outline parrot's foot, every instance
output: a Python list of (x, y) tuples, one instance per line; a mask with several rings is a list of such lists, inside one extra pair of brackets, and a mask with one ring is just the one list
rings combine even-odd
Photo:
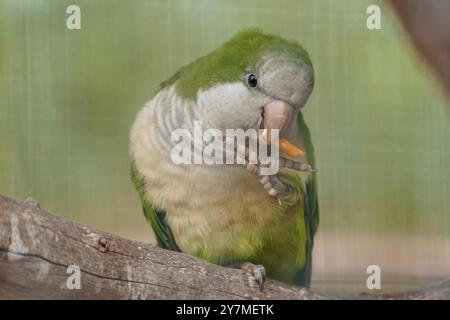
[(260, 165), (252, 164), (250, 163), (246, 165), (246, 169), (250, 172), (254, 174), (258, 178), (260, 183), (271, 197), (276, 197), (281, 194), (282, 194), (288, 190), (288, 187), (284, 185), (282, 181), (275, 175), (261, 175), (261, 170)]
[(237, 262), (239, 263), (234, 263), (228, 266), (229, 267), (231, 268), (240, 269), (249, 273), (254, 277), (257, 283), (260, 290), (261, 291), (263, 290), (266, 278), (266, 273), (265, 269), (263, 265), (255, 265), (249, 262)]
[(276, 197), (283, 194), (287, 191), (288, 191), (288, 187), (275, 175), (268, 176), (266, 175), (264, 176), (260, 175), (259, 178), (260, 183), (261, 183), (269, 195), (273, 197)]
[[(244, 167), (249, 171), (257, 176), (260, 182), (264, 188), (271, 197), (276, 197), (283, 196), (289, 189), (281, 180), (277, 175), (261, 175), (261, 164), (256, 164), (249, 163)], [(314, 173), (318, 171), (309, 165), (301, 162), (286, 158), (280, 156), (279, 161), (279, 168), (287, 168), (303, 172)]]

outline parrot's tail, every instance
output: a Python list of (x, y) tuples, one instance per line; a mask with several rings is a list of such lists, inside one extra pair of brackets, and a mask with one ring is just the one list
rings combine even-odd
[(296, 272), (295, 276), (294, 277), (294, 285), (295, 285), (308, 288), (310, 287), (312, 270), (312, 260), (309, 252), (307, 255), (307, 259), (304, 267)]

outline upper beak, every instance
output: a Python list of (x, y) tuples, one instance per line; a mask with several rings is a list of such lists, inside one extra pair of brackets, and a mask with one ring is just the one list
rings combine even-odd
[(269, 103), (263, 107), (261, 126), (260, 126), (263, 130), (262, 137), (267, 144), (271, 144), (270, 134), (271, 136), (271, 130), (279, 130), (279, 134), (280, 138), (279, 143), (279, 149), (283, 152), (289, 156), (294, 157), (305, 155), (305, 152), (293, 144), (283, 137), (283, 132), (287, 125), (291, 117), (293, 112), (293, 108), (288, 103), (278, 100), (276, 100)]

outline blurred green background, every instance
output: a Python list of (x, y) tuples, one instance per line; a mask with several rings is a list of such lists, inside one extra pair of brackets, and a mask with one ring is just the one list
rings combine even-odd
[[(315, 143), (319, 174), (321, 222), (316, 249), (316, 287), (327, 292), (364, 291), (367, 263), (381, 264), (390, 275), (393, 290), (416, 285), (411, 279), (440, 277), (450, 263), (450, 118), (449, 109), (437, 82), (411, 46), (401, 27), (387, 6), (378, 1), (352, 0), (265, 1), (149, 0), (120, 1), (116, 0), (65, 1), (0, 0), (0, 193), (18, 198), (33, 197), (52, 212), (130, 238), (152, 241), (152, 233), (145, 221), (129, 178), (128, 135), (131, 123), (140, 108), (155, 92), (159, 83), (168, 78), (181, 66), (219, 46), (222, 42), (244, 28), (257, 26), (263, 30), (300, 41), (309, 51), (316, 70), (316, 88), (304, 111)], [(382, 30), (368, 30), (366, 8), (374, 3), (382, 7)], [(66, 9), (71, 3), (81, 6), (81, 30), (67, 30), (66, 25)], [(350, 290), (345, 282), (357, 283)]]

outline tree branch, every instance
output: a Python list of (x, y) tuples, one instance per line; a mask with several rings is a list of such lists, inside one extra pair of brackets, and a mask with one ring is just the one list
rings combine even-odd
[[(0, 195), (0, 298), (11, 299), (43, 298), (48, 299), (282, 299), (318, 299), (323, 297), (302, 288), (288, 286), (275, 281), (267, 280), (264, 291), (260, 292), (254, 279), (248, 271), (221, 267), (182, 253), (168, 251), (152, 245), (124, 239), (56, 216), (40, 208), (35, 200), (18, 201)], [(78, 265), (81, 271), (81, 289), (67, 289), (66, 282), (71, 275), (67, 273), (68, 265)]]
[[(264, 289), (261, 293), (252, 275), (247, 271), (222, 267), (182, 253), (165, 250), (150, 244), (123, 239), (117, 236), (58, 217), (40, 208), (37, 202), (32, 199), (20, 201), (0, 195), (0, 299), (327, 299), (327, 297), (312, 292), (304, 288), (290, 286), (268, 279)], [(371, 296), (361, 295), (355, 298), (362, 299), (374, 298), (399, 299), (450, 299), (450, 279), (439, 284), (413, 292), (396, 295)], [(80, 268), (81, 289), (68, 289), (66, 283), (72, 273), (67, 273), (67, 267), (74, 264)]]

